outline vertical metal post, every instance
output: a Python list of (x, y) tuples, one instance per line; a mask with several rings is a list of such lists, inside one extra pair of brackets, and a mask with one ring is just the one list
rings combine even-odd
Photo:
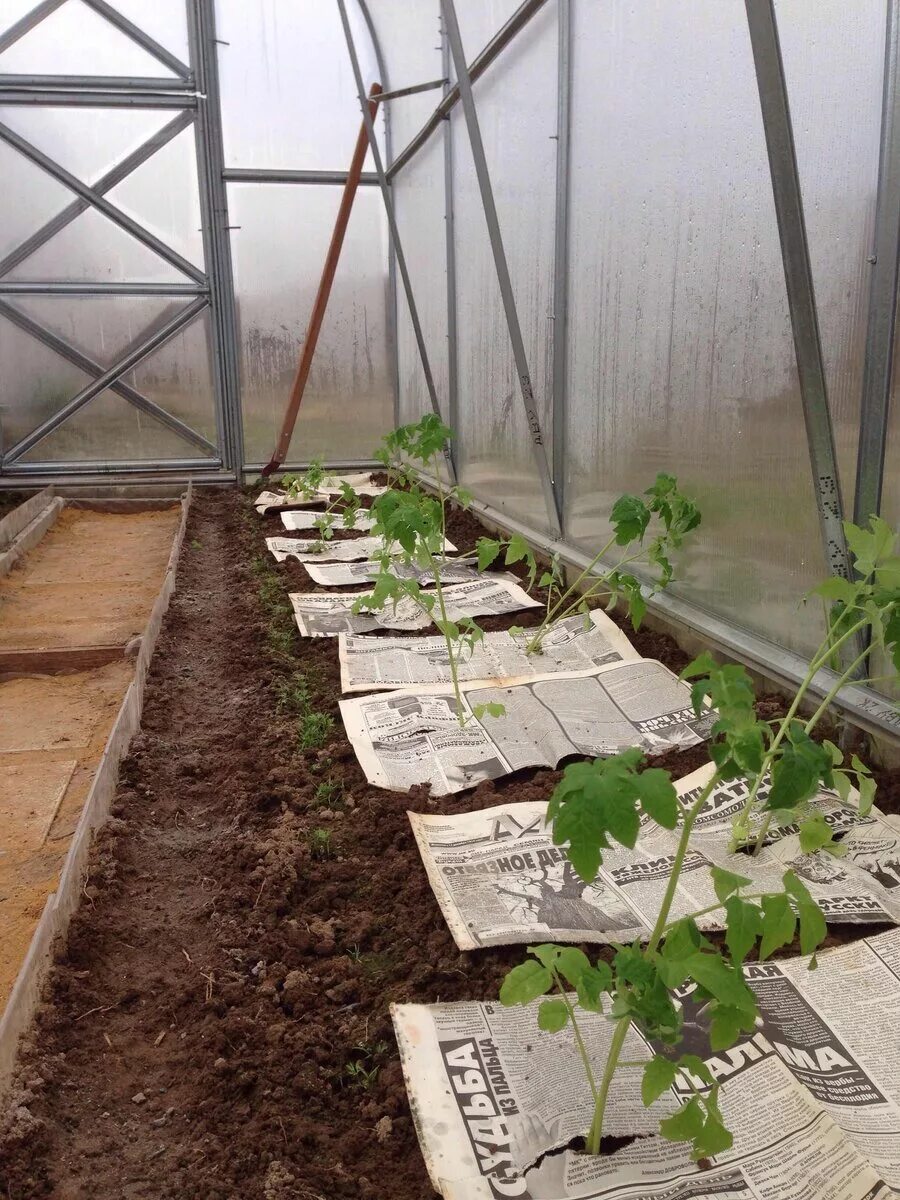
[[(458, 389), (458, 338), (457, 287), (455, 240), (453, 137), (451, 117), (449, 113), (444, 118), (443, 145), (446, 266), (447, 339), (448, 347), (448, 423), (455, 433), (457, 445), (462, 444), (463, 432), (459, 424)], [(448, 94), (450, 87), (450, 51), (446, 32), (441, 22), (439, 31), (441, 40), (442, 72), (445, 78), (444, 97)]]
[(197, 82), (198, 98), (196, 138), (204, 252), (209, 283), (213, 330), (214, 377), (217, 396), (217, 410), (225, 464), (235, 472), (236, 480), (240, 484), (244, 458), (239, 362), (226, 187), (223, 174), (224, 164), (215, 26), (214, 0), (187, 0), (188, 22), (191, 62)]
[(900, 0), (888, 0), (880, 157), (862, 394), (854, 507), (854, 522), (865, 525), (871, 515), (880, 513), (892, 382), (900, 265), (900, 77)]
[[(386, 306), (386, 332), (393, 405), (393, 427), (400, 425), (400, 385), (398, 332), (399, 328), (397, 297), (396, 260), (392, 239), (388, 238), (388, 294)], [(356, 0), (370, 36), (380, 76), (380, 81), (385, 92), (390, 90), (390, 80), (377, 29), (371, 15), (367, 0)], [(390, 104), (382, 104), (381, 111), (384, 120), (385, 142), (385, 158), (389, 167), (393, 158), (393, 140)]]
[(565, 473), (567, 426), (566, 406), (567, 398), (569, 235), (571, 92), (571, 0), (558, 0), (558, 87), (554, 269), (552, 353), (552, 444), (553, 480), (558, 510), (563, 521), (565, 512)]
[[(374, 125), (368, 105), (367, 92), (361, 69), (347, 12), (346, 0), (337, 0), (363, 118), (368, 136), (395, 251), (397, 265), (403, 283), (432, 409), (436, 415), (441, 416), (436, 390), (410, 278), (396, 220), (390, 185), (386, 178), (383, 161)], [(447, 456), (448, 466), (455, 479), (455, 466), (451, 452), (448, 448)]]
[(542, 433), (507, 261), (468, 68), (453, 0), (441, 0), (441, 7), (454, 65), (483, 207), (523, 402), (532, 439), (534, 456), (542, 486), (548, 519), (554, 533), (561, 533), (561, 523), (552, 481), (545, 442)]
[(842, 525), (843, 511), (806, 227), (785, 77), (773, 0), (744, 0), (757, 79), (773, 189), (804, 416), (826, 563), (830, 573), (850, 578), (851, 566)]

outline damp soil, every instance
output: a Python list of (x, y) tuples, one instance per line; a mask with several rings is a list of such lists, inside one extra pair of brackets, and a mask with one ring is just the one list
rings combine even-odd
[[(360, 1197), (425, 1200), (432, 1195), (410, 1116), (389, 1016), (389, 1004), (494, 997), (505, 971), (521, 958), (521, 947), (458, 952), (433, 898), (410, 831), (406, 809), (456, 813), (512, 800), (546, 799), (561, 773), (528, 769), (455, 797), (432, 798), (424, 787), (402, 795), (369, 787), (339, 726), (340, 683), (335, 640), (292, 638), (289, 650), (273, 650), (272, 627), (260, 598), (260, 574), (270, 570), (288, 588), (311, 589), (310, 577), (296, 561), (270, 566), (262, 537), (284, 531), (277, 516), (257, 517), (247, 497), (224, 491), (198, 494), (192, 507), (174, 595), (151, 667), (140, 733), (123, 768), (111, 819), (96, 841), (82, 903), (56, 959), (32, 1035), (23, 1050), (16, 1091), (0, 1120), (0, 1194), (10, 1200), (52, 1197), (61, 1200), (356, 1200)], [(299, 750), (296, 718), (278, 704), (292, 670), (305, 673), (316, 707), (336, 721), (320, 750)], [(646, 629), (631, 637), (638, 650), (678, 671), (687, 659), (669, 637)], [(454, 514), (447, 534), (463, 551), (484, 531), (468, 514)], [(704, 763), (701, 746), (657, 759), (678, 778)], [(883, 776), (880, 806), (897, 812), (898, 780)], [(534, 622), (533, 612), (484, 621), (487, 629)], [(317, 857), (312, 832), (328, 829), (330, 857)], [(760, 705), (770, 717), (782, 708), (779, 697), (764, 697)], [(833, 943), (873, 931), (839, 929)]]

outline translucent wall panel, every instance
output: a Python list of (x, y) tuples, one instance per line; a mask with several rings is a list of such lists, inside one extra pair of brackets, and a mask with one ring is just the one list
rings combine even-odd
[[(417, 307), (442, 414), (450, 423), (447, 305), (445, 202), (443, 136), (438, 132), (401, 172), (394, 182), (394, 198), (399, 229), (410, 272)], [(400, 383), (400, 421), (414, 421), (431, 408), (404, 291), (398, 276), (398, 371)]]
[(153, 0), (153, 4), (145, 0), (114, 0), (115, 9), (152, 37), (161, 45), (176, 55), (186, 64), (189, 56), (186, 16), (187, 7), (183, 0)]
[[(390, 90), (442, 78), (442, 59), (440, 45), (440, 0), (417, 0), (414, 5), (405, 0), (369, 0), (368, 7), (378, 35)], [(441, 98), (441, 88), (389, 101), (392, 148), (396, 156), (426, 122)]]
[[(52, 416), (73, 396), (91, 381), (90, 377), (0, 315), (0, 361), (5, 367), (0, 373), (0, 429), (4, 453), (45, 420)], [(15, 369), (9, 369), (8, 364), (15, 364)]]
[(852, 512), (871, 265), (868, 260), (872, 246), (878, 172), (886, 19), (886, 0), (855, 0), (851, 11), (842, 0), (820, 0), (812, 7), (803, 0), (777, 0), (776, 9), (791, 107), (804, 202), (843, 495), (848, 514)]
[[(228, 188), (232, 238), (240, 343), (244, 429), (247, 462), (263, 463), (270, 457), (291, 387), (341, 193), (339, 187), (241, 184)], [(291, 447), (291, 457), (298, 461), (321, 455), (335, 459), (367, 458), (392, 423), (393, 405), (387, 354), (387, 238), (380, 194), (375, 188), (361, 188), (357, 195), (329, 305)]]
[(470, 63), (516, 10), (519, 6), (521, 0), (457, 0), (456, 9), (467, 60)]
[[(228, 166), (270, 168), (347, 170), (362, 120), (355, 83), (336, 2), (325, 4), (317, 0), (216, 0), (225, 156)], [(353, 0), (348, 5), (366, 88), (380, 76), (364, 22)], [(376, 125), (383, 135), (383, 122), (380, 116)]]
[(4, 182), (0, 189), (0, 255), (5, 256), (69, 204), (74, 198), (70, 189), (58, 183), (6, 143), (0, 141), (0, 178)]
[[(549, 449), (551, 422), (551, 331), (554, 234), (557, 77), (557, 4), (548, 3), (474, 87), (475, 96), (542, 428)], [(458, 106), (452, 114), (457, 277), (460, 465), (462, 479), (478, 496), (544, 529), (548, 521), (520, 392), (463, 116)]]
[(100, 464), (118, 461), (148, 461), (152, 463), (172, 459), (205, 457), (202, 450), (188, 445), (174, 432), (155, 418), (137, 409), (112, 391), (104, 391), (94, 398), (22, 456), (22, 463), (93, 462)]
[(67, 0), (62, 6), (48, 15), (0, 55), (0, 74), (45, 74), (154, 77), (173, 78), (173, 73), (156, 58), (147, 52), (81, 0)]

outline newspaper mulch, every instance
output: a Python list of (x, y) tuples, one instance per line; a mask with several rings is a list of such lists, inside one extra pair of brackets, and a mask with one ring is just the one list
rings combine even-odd
[[(328, 588), (360, 585), (372, 582), (381, 571), (381, 564), (373, 559), (349, 564), (337, 563), (328, 563), (321, 565), (310, 563), (306, 565), (306, 570), (314, 584)], [(444, 585), (472, 582), (484, 578), (500, 579), (512, 582), (519, 582), (511, 572), (491, 571), (484, 573), (477, 570), (477, 559), (473, 557), (461, 557), (456, 559), (444, 558), (439, 563), (440, 582)], [(391, 570), (399, 578), (416, 580), (421, 587), (433, 586), (433, 574), (414, 565), (397, 562)]]
[[(715, 718), (709, 713), (695, 715), (689, 688), (661, 663), (643, 659), (560, 676), (551, 674), (509, 687), (463, 684), (461, 688), (468, 722), (460, 727), (452, 688), (446, 685), (424, 692), (411, 690), (387, 692), (341, 702), (340, 709), (347, 735), (370, 783), (392, 790), (405, 790), (417, 784), (430, 784), (434, 796), (458, 792), (526, 767), (553, 766), (568, 755), (611, 755), (632, 746), (654, 755), (675, 747), (689, 747), (704, 741)], [(505, 716), (475, 718), (473, 708), (491, 703), (504, 706)]]
[[(432, 625), (431, 618), (420, 606), (407, 597), (373, 612), (353, 613), (353, 606), (358, 598), (368, 594), (329, 593), (288, 593), (299, 631), (303, 637), (329, 637), (381, 629), (402, 630), (419, 630)], [(516, 583), (486, 576), (471, 582), (449, 586), (442, 590), (448, 620), (460, 621), (467, 617), (505, 614), (541, 606)], [(343, 665), (344, 653), (340, 648), (339, 653)]]
[[(278, 562), (291, 556), (301, 562), (351, 561), (370, 558), (382, 549), (382, 539), (377, 537), (364, 537), (339, 540), (335, 539), (324, 542), (314, 539), (303, 539), (280, 537), (267, 537), (266, 542), (268, 549)], [(444, 553), (453, 552), (456, 547), (445, 539)]]
[[(457, 663), (459, 678), (468, 683), (509, 685), (528, 681), (539, 675), (568, 673), (639, 658), (638, 654), (625, 635), (600, 609), (586, 616), (579, 614), (558, 623), (548, 634), (540, 654), (526, 653), (530, 632), (491, 632)], [(377, 638), (350, 635), (340, 636), (339, 649), (343, 692), (354, 692), (440, 685), (452, 681), (445, 640), (440, 635), (416, 638)]]
[(347, 483), (356, 491), (359, 496), (372, 498), (383, 494), (388, 490), (385, 486), (374, 483), (370, 472), (344, 475), (330, 476), (328, 485), (316, 489), (315, 496), (308, 498), (291, 496), (283, 489), (274, 490), (268, 489), (261, 492), (254, 503), (257, 513), (263, 515), (274, 510), (296, 508), (322, 504), (332, 497), (341, 494), (341, 483)]
[[(306, 510), (282, 510), (279, 515), (283, 526), (290, 531), (317, 529), (316, 522), (322, 520), (323, 513), (308, 509)], [(375, 522), (366, 509), (360, 509), (355, 514), (352, 523), (348, 526), (339, 514), (335, 516), (335, 530), (369, 531)]]
[[(614, 1078), (604, 1128), (613, 1137), (638, 1139), (612, 1155), (588, 1157), (568, 1145), (586, 1131), (592, 1115), (592, 1099), (570, 1029), (551, 1035), (537, 1028), (538, 1003), (510, 1010), (492, 1001), (391, 1007), (412, 1109), (432, 1186), (447, 1200), (618, 1198), (644, 1200), (890, 1200), (900, 1184), (900, 930), (893, 930), (820, 955), (817, 971), (798, 959), (748, 965), (747, 975), (761, 1011), (758, 1029), (725, 1052), (712, 1053), (702, 1009), (688, 992), (684, 995), (686, 1051), (701, 1057), (721, 1088), (719, 1101), (734, 1147), (699, 1164), (691, 1162), (686, 1144), (665, 1141), (657, 1133), (660, 1118), (675, 1111), (703, 1082), (681, 1073), (672, 1088), (649, 1109), (640, 1101), (640, 1070), (622, 1069)], [(614, 1027), (604, 1016), (586, 1013), (579, 1021), (591, 1061), (603, 1063)], [(632, 1028), (625, 1040), (623, 1060), (640, 1062), (658, 1050)]]
[[(653, 926), (671, 871), (678, 835), (645, 820), (645, 828), (634, 850), (616, 845), (606, 852), (597, 880), (587, 885), (574, 871), (545, 822), (545, 803), (513, 803), (455, 815), (408, 814), (431, 886), (456, 943), (463, 950), (516, 943), (555, 942), (625, 943), (645, 938)], [(846, 806), (836, 793), (822, 792), (815, 805), (841, 839), (845, 854), (839, 858), (823, 851), (803, 853), (795, 827), (773, 828), (759, 857), (728, 853), (731, 813), (747, 795), (746, 783), (737, 781), (716, 789), (701, 812), (673, 908), (673, 918), (717, 904), (708, 869), (714, 864), (754, 880), (753, 891), (779, 890), (784, 872), (790, 868), (805, 882), (830, 922), (859, 924), (900, 923), (900, 818), (885, 816), (875, 809), (865, 818), (858, 816), (855, 793)], [(704, 767), (678, 782), (681, 804), (689, 805), (709, 778), (712, 767)], [(722, 929), (721, 913), (711, 913), (697, 921), (704, 930)]]

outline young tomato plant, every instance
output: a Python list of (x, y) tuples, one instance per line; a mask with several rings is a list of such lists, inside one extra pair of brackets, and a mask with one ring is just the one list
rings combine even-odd
[[(734, 821), (732, 849), (751, 846), (757, 855), (766, 840), (773, 818), (781, 823), (784, 810), (803, 813), (800, 828), (801, 848), (807, 852), (820, 848), (839, 852), (825, 819), (808, 805), (822, 782), (836, 789), (846, 804), (854, 781), (859, 791), (861, 812), (871, 809), (876, 786), (870, 770), (854, 753), (845, 764), (843, 752), (830, 741), (815, 742), (811, 736), (844, 686), (855, 681), (866, 660), (878, 649), (893, 669), (877, 679), (895, 681), (900, 667), (900, 558), (893, 553), (897, 535), (882, 519), (872, 516), (868, 530), (846, 522), (844, 526), (855, 569), (854, 580), (833, 576), (810, 592), (832, 606), (826, 614), (826, 632), (784, 717), (756, 727), (747, 734), (751, 783), (745, 805)], [(721, 713), (729, 704), (734, 667), (718, 667), (707, 653), (691, 663), (682, 676), (695, 679), (693, 694), (696, 709), (708, 696)], [(819, 671), (828, 665), (837, 677), (807, 721), (797, 717)], [(726, 751), (714, 742), (711, 749), (716, 762)]]
[(319, 498), (319, 489), (327, 484), (328, 478), (321, 459), (315, 458), (310, 463), (306, 471), (301, 474), (285, 473), (282, 478), (281, 483), (289, 499), (295, 501), (310, 501)]
[[(441, 482), (441, 458), (452, 432), (432, 414), (427, 414), (418, 423), (401, 427), (389, 434), (377, 456), (388, 468), (392, 486), (372, 504), (373, 534), (382, 539), (382, 550), (378, 558), (380, 568), (371, 593), (359, 598), (353, 606), (355, 612), (376, 610), (406, 599), (428, 616), (444, 637), (459, 723), (463, 728), (471, 718), (464, 704), (459, 681), (459, 664), (472, 653), (484, 636), (482, 628), (470, 617), (450, 619), (441, 578), (448, 506), (452, 503), (467, 507), (472, 497), (464, 489)], [(415, 567), (428, 575), (427, 587), (422, 587), (417, 579), (403, 578), (394, 569), (397, 563)], [(484, 715), (501, 716), (504, 707), (493, 703), (473, 707), (472, 712), (476, 719)], [(436, 495), (424, 490), (419, 481), (419, 471), (427, 470), (436, 481)]]
[[(530, 957), (508, 974), (499, 993), (503, 1004), (525, 1004), (554, 992), (539, 1007), (539, 1027), (552, 1033), (571, 1025), (594, 1104), (593, 1118), (585, 1140), (587, 1153), (599, 1154), (611, 1083), (617, 1070), (642, 1067), (641, 1095), (648, 1106), (670, 1088), (678, 1072), (699, 1084), (679, 1110), (661, 1122), (660, 1133), (673, 1141), (690, 1141), (695, 1159), (726, 1150), (732, 1142), (718, 1104), (718, 1086), (700, 1057), (681, 1052), (683, 1014), (675, 993), (689, 987), (708, 1017), (711, 1050), (725, 1050), (754, 1029), (759, 1009), (743, 974), (743, 963), (755, 949), (762, 960), (792, 942), (799, 927), (800, 953), (812, 955), (826, 935), (825, 919), (807, 888), (792, 871), (786, 871), (779, 892), (753, 893), (751, 879), (714, 866), (711, 870), (717, 904), (672, 920), (672, 911), (696, 820), (717, 784), (739, 777), (754, 778), (762, 763), (767, 727), (755, 717), (753, 686), (742, 666), (713, 667), (696, 701), (709, 695), (718, 708), (713, 755), (716, 769), (697, 797), (683, 809), (668, 773), (658, 768), (644, 769), (642, 752), (634, 748), (609, 759), (571, 764), (551, 797), (548, 812), (555, 840), (585, 883), (593, 881), (612, 842), (633, 848), (645, 817), (670, 831), (681, 827), (666, 888), (647, 944), (616, 945), (612, 962), (591, 962), (579, 948), (549, 944), (529, 948)], [(605, 1014), (614, 1027), (606, 1063), (591, 1063), (579, 1025), (579, 1013)], [(659, 1050), (643, 1063), (623, 1063), (622, 1050), (631, 1028)], [(724, 949), (719, 949), (699, 930), (698, 918), (721, 909), (726, 932)], [(831, 782), (831, 759), (819, 761), (819, 780)], [(777, 764), (788, 751), (784, 744), (774, 748), (772, 761)], [(785, 801), (788, 813), (799, 805)]]
[[(682, 546), (685, 536), (700, 524), (701, 515), (696, 505), (679, 490), (675, 477), (659, 473), (653, 486), (641, 497), (627, 494), (620, 497), (611, 510), (612, 535), (570, 586), (565, 587), (558, 560), (554, 559), (538, 581), (539, 586), (547, 588), (547, 605), (544, 619), (525, 645), (528, 653), (540, 653), (545, 636), (553, 625), (577, 612), (588, 613), (590, 599), (600, 596), (608, 597), (607, 609), (611, 609), (621, 597), (626, 601), (633, 628), (638, 629), (647, 608), (638, 579), (626, 568), (640, 564), (656, 571), (652, 584), (653, 590), (663, 590), (674, 576), (669, 555)], [(478, 567), (483, 570), (497, 559), (502, 550), (506, 566), (521, 561), (528, 567), (530, 584), (535, 582), (537, 566), (533, 551), (521, 536), (515, 535), (506, 541), (481, 537), (478, 543)], [(599, 574), (594, 569), (615, 546), (623, 551), (615, 565)]]
[(313, 523), (318, 535), (310, 550), (315, 553), (322, 553), (326, 548), (327, 541), (333, 539), (335, 526), (339, 526), (348, 529), (354, 529), (361, 506), (361, 501), (357, 492), (346, 481), (341, 481), (339, 493), (329, 502), (324, 511)]

